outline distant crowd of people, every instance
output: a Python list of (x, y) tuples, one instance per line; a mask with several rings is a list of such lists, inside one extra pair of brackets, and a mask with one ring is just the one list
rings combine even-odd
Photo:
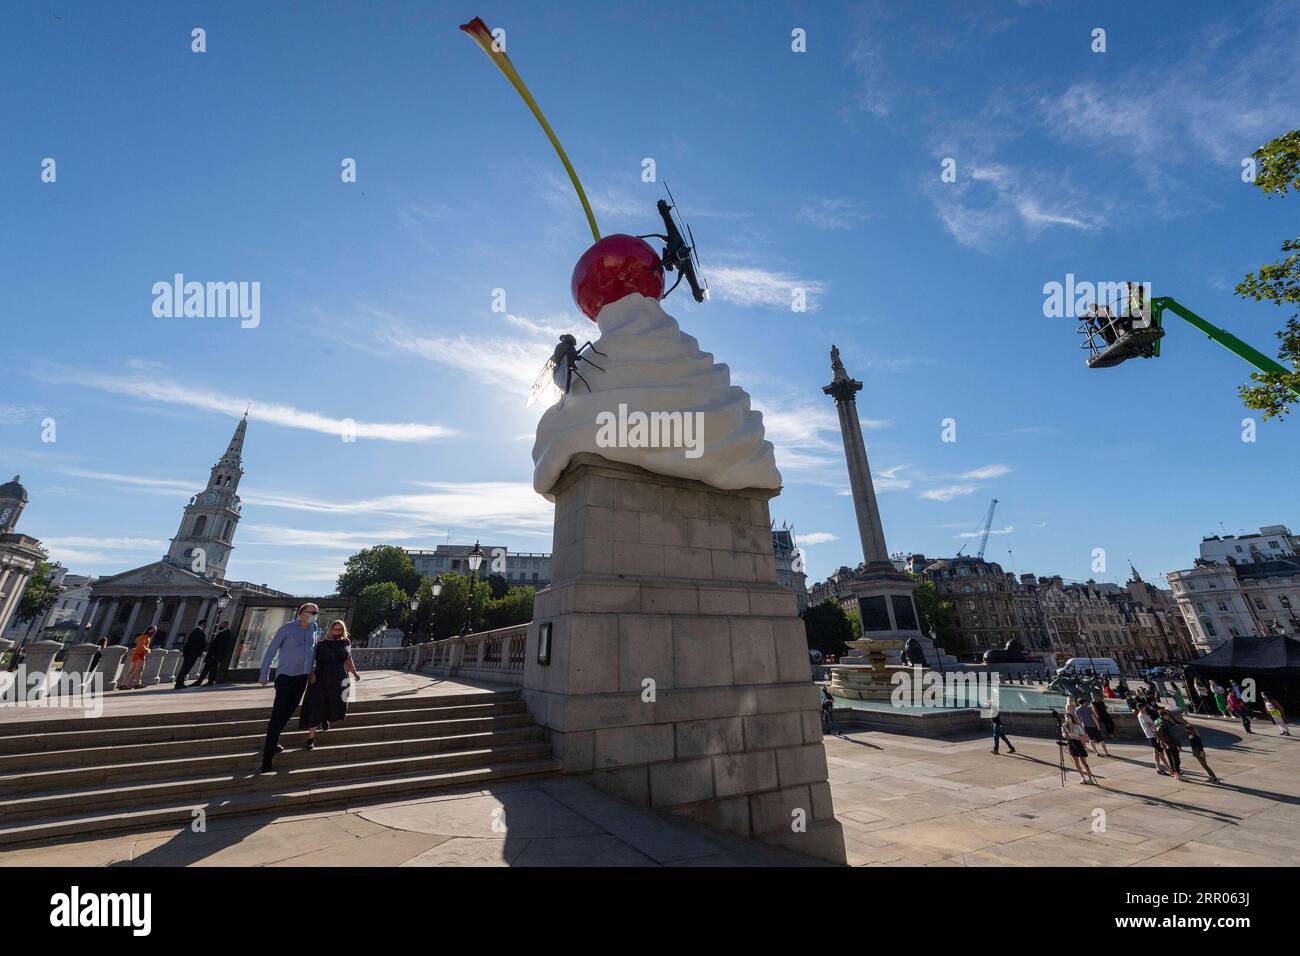
[[(1077, 695), (1068, 696), (1064, 715), (1060, 715), (1060, 744), (1066, 748), (1083, 783), (1096, 786), (1097, 779), (1088, 763), (1089, 752), (1098, 757), (1112, 757), (1105, 740), (1115, 734), (1115, 722), (1107, 707), (1107, 700), (1122, 700), (1135, 717), (1152, 749), (1155, 772), (1181, 781), (1185, 778), (1181, 757), (1185, 745), (1213, 784), (1220, 781), (1207, 762), (1205, 744), (1198, 730), (1186, 717), (1190, 712), (1241, 720), (1244, 731), (1252, 733), (1250, 707), (1242, 688), (1233, 680), (1226, 687), (1212, 678), (1208, 683), (1198, 676), (1186, 683), (1187, 699), (1176, 682), (1153, 681), (1135, 690), (1121, 677), (1113, 688), (1108, 678), (1088, 701)], [(1283, 736), (1292, 736), (1281, 703), (1268, 693), (1261, 693), (1261, 705)], [(1017, 751), (1003, 729), (1001, 715), (995, 712), (991, 718), (993, 754), (999, 754), (1002, 742), (1013, 755)], [(1166, 707), (1164, 698), (1172, 698), (1175, 708)]]
[[(209, 686), (215, 684), (234, 650), (235, 637), (227, 621), (221, 621), (213, 635), (209, 640), (206, 620), (200, 620), (190, 632), (181, 648), (181, 659), (176, 672), (174, 689), (179, 690), (186, 686), (185, 680), (201, 657), (205, 660), (198, 677), (189, 687), (195, 687), (205, 683)], [(136, 636), (129, 658), (126, 675), (117, 684), (119, 690), (141, 689), (146, 662), (154, 650), (152, 644), (157, 632), (156, 626), (150, 626)], [(88, 668), (88, 673), (93, 672), (98, 665), (102, 651), (108, 643), (105, 637), (99, 641), (100, 652), (95, 654)]]

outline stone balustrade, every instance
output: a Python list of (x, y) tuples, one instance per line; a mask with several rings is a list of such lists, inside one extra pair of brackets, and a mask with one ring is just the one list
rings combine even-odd
[(418, 670), (442, 677), (462, 677), (508, 684), (522, 684), (525, 647), (528, 623), (403, 647), (352, 648), (353, 662), (358, 669), (389, 669)]

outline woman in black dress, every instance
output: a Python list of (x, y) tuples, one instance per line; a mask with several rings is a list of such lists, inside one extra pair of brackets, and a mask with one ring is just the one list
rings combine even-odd
[(346, 678), (349, 671), (353, 681), (360, 681), (360, 676), (351, 658), (349, 637), (343, 621), (337, 620), (330, 625), (326, 638), (316, 645), (315, 662), (309, 677), (309, 683), (301, 711), (300, 728), (309, 730), (309, 739), (303, 749), (314, 750), (317, 732), (329, 729), (331, 724), (345, 720), (351, 685)]

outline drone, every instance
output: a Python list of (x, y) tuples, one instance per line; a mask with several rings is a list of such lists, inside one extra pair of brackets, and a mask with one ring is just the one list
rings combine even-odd
[(710, 297), (707, 282), (701, 279), (702, 272), (694, 246), (694, 239), (689, 224), (685, 224), (686, 235), (691, 239), (688, 246), (671, 212), (676, 208), (675, 199), (665, 183), (665, 187), (672, 204), (662, 199), (657, 201), (657, 209), (664, 223), (665, 234), (654, 233), (639, 235), (638, 238), (659, 238), (665, 243), (658, 268), (668, 272), (677, 271), (677, 279), (661, 298), (666, 298), (686, 278), (695, 301), (701, 303)]
[[(552, 355), (541, 370), (530, 388), (527, 404), (531, 406), (546, 392), (553, 388), (557, 389), (567, 396), (575, 376), (591, 391), (589, 384), (578, 369), (578, 362), (584, 362), (601, 371), (606, 371), (583, 354), (587, 349), (604, 356), (589, 340), (579, 348), (573, 335), (565, 333), (561, 335)], [(563, 374), (563, 384), (559, 381)]]

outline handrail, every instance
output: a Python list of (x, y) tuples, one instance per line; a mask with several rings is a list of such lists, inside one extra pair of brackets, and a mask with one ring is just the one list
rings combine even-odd
[(352, 648), (353, 663), (359, 668), (396, 669), (413, 671), (428, 670), (443, 676), (470, 676), (510, 683), (522, 683), (526, 642), (529, 624), (521, 624), (402, 647)]

